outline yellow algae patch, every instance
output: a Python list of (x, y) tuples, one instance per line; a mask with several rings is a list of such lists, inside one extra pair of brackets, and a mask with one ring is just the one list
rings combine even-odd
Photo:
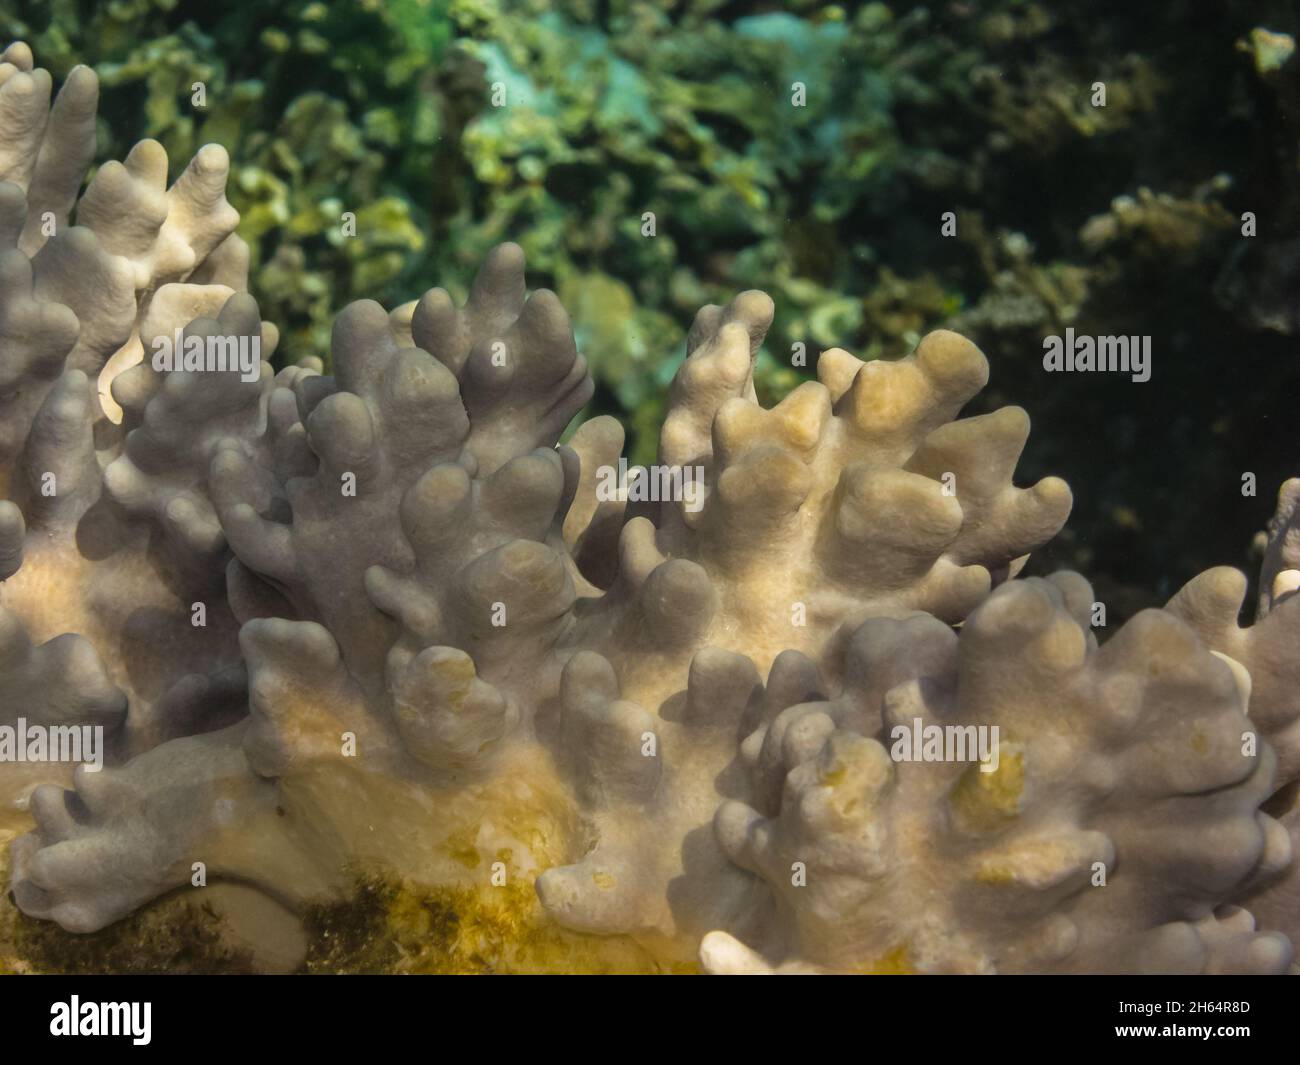
[[(76, 934), (65, 931), (53, 922), (22, 915), (7, 895), (0, 903), (0, 975), (33, 974), (142, 974), (149, 973), (230, 974), (262, 972), (248, 948), (229, 935), (224, 919), (213, 907), (190, 896), (173, 895), (93, 934)], [(8, 883), (8, 870), (0, 867), (0, 874)]]
[(424, 886), (380, 877), (363, 879), (349, 902), (311, 909), (306, 917), (310, 946), (305, 968), (312, 973), (504, 974), (509, 973), (668, 973), (686, 968), (658, 958), (627, 936), (589, 936), (559, 928), (544, 915), (530, 880), (516, 879), (501, 887), (456, 888)]
[[(297, 971), (309, 973), (474, 974), (513, 973), (669, 973), (694, 971), (692, 966), (654, 953), (627, 937), (590, 936), (561, 929), (544, 915), (530, 880), (516, 879), (501, 887), (460, 888), (426, 887), (378, 876), (360, 879), (348, 901), (309, 907), (302, 918), (308, 943), (306, 958)], [(7, 898), (0, 905), (0, 974), (193, 973), (252, 973), (264, 968), (231, 931), (221, 913), (190, 896), (176, 893), (99, 932), (87, 935), (67, 933), (53, 923), (22, 915)]]
[(980, 883), (995, 885), (1009, 884), (1017, 882), (1016, 872), (1009, 865), (1002, 863), (985, 862), (978, 867), (975, 878)]
[(979, 764), (973, 764), (963, 773), (950, 793), (949, 802), (960, 828), (965, 831), (981, 832), (992, 831), (1018, 816), (1020, 799), (1024, 784), (1023, 755), (1019, 752), (1002, 751), (997, 770), (985, 774)]
[[(303, 918), (308, 944), (306, 958), (297, 971), (309, 973), (472, 974), (513, 973), (690, 973), (694, 967), (654, 953), (627, 937), (588, 936), (559, 928), (544, 915), (530, 881), (514, 880), (499, 888), (428, 888), (373, 875), (359, 882), (348, 901), (308, 908)], [(6, 899), (0, 906), (0, 974), (193, 973), (251, 973), (264, 969), (250, 951), (233, 936), (222, 914), (191, 896), (172, 895), (99, 932), (87, 935), (67, 933), (53, 923), (24, 916)]]
[(1013, 883), (1023, 885), (1035, 890), (1045, 890), (1085, 871), (1097, 853), (1097, 840), (1094, 834), (1074, 834), (1055, 838), (1036, 837), (1015, 843), (1010, 847), (979, 862), (975, 872), (976, 882), (994, 885)]
[(442, 847), (445, 854), (453, 860), (469, 869), (478, 869), (482, 863), (482, 857), (475, 841), (478, 825), (467, 825), (462, 828), (449, 834), (443, 842)]
[(1199, 755), (1203, 756), (1209, 753), (1210, 749), (1210, 744), (1209, 739), (1200, 725), (1198, 723), (1192, 730), (1190, 741), (1190, 745), (1193, 751)]

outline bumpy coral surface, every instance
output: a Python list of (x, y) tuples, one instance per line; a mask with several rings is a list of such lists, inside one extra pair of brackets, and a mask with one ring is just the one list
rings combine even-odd
[[(1100, 643), (1095, 596), (1079, 575), (1019, 579), (1026, 556), (1063, 526), (1072, 500), (1064, 482), (1012, 483), (1030, 423), (1022, 409), (958, 417), (989, 377), (985, 356), (958, 334), (935, 332), (895, 363), (823, 351), (817, 377), (768, 410), (756, 400), (753, 368), (774, 309), (759, 291), (699, 312), (672, 388), (658, 462), (699, 477), (675, 498), (601, 489), (624, 446), (619, 424), (599, 418), (557, 443), (593, 388), (559, 299), (527, 288), (522, 251), (507, 243), (489, 254), (463, 307), (438, 288), (393, 311), (363, 300), (337, 316), (329, 376), (313, 360), (272, 372), (276, 335), (247, 291), (247, 255), (225, 196), (226, 153), (206, 146), (169, 188), (167, 156), (149, 140), (81, 186), (93, 154), (96, 76), (79, 67), (57, 94), (23, 44), (9, 47), (0, 70), (0, 726), (103, 729), (105, 767), (50, 759), (0, 761), (13, 900), (25, 915), (94, 934), (173, 893), (221, 896), (236, 925), (264, 919), (301, 937), (365, 891), (387, 899), (433, 898), (460, 923), (453, 954), (492, 955), (486, 967), (816, 972), (1287, 971), (1297, 906), (1291, 860), (1300, 759), (1296, 483), (1284, 487), (1256, 625), (1237, 626), (1245, 578), (1214, 570)], [(253, 373), (153, 359), (174, 337), (189, 351), (257, 351)], [(411, 969), (421, 946), (402, 926), (403, 902), (382, 922)], [(301, 962), (287, 947), (270, 964)]]

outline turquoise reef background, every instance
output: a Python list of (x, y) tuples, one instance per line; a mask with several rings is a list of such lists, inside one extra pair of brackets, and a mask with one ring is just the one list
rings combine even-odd
[[(900, 357), (930, 328), (953, 327), (976, 339), (993, 363), (992, 383), (973, 409), (1020, 403), (1035, 420), (1021, 475), (1062, 474), (1074, 488), (1077, 508), (1064, 534), (1030, 563), (1037, 571), (1067, 565), (1087, 572), (1116, 620), (1163, 599), (1197, 571), (1222, 562), (1253, 569), (1247, 548), (1283, 478), (1300, 472), (1300, 151), (1300, 15), (1293, 0), (1169, 0), (1153, 9), (1125, 2), (729, 3), (718, 0), (359, 0), (349, 3), (255, 0), (229, 5), (167, 0), (8, 0), (0, 12), (0, 38), (27, 40), (57, 77), (84, 61), (103, 79), (99, 158), (119, 158), (142, 136), (160, 139), (178, 168), (203, 142), (222, 142), (234, 160), (230, 194), (255, 255), (254, 295), (283, 332), (280, 357), (326, 356), (331, 318), (349, 300), (371, 296), (393, 307), (440, 283), (460, 297), (487, 248), (509, 238), (525, 246), (532, 284), (559, 292), (599, 382), (589, 413), (616, 413), (629, 428), (633, 460), (651, 461), (665, 394), (695, 310), (750, 286), (775, 298), (778, 316), (760, 360), (759, 389), (769, 402), (813, 372), (819, 351), (839, 345), (866, 359)], [(1152, 380), (1043, 372), (1043, 337), (1074, 331), (1152, 337)], [(356, 212), (357, 237), (342, 235), (342, 212)], [(1255, 474), (1258, 496), (1242, 496), (1243, 474)], [(945, 211), (956, 215), (955, 236), (940, 233)], [(806, 86), (805, 106), (791, 106), (793, 84)], [(1245, 212), (1255, 216), (1256, 236), (1242, 236)], [(791, 365), (796, 344), (806, 347), (807, 366)], [(1095, 82), (1106, 85), (1105, 107), (1093, 105)], [(192, 104), (194, 82), (205, 85), (205, 106)], [(643, 236), (645, 212), (654, 213), (655, 236)]]

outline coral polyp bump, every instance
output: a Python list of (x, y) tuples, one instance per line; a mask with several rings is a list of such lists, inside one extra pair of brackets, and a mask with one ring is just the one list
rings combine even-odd
[[(959, 417), (990, 376), (985, 355), (957, 333), (934, 332), (898, 362), (823, 351), (816, 376), (769, 409), (757, 402), (752, 374), (774, 307), (760, 291), (699, 311), (673, 383), (658, 450), (663, 468), (700, 470), (698, 499), (649, 499), (598, 490), (624, 449), (620, 424), (597, 417), (559, 441), (594, 389), (564, 308), (549, 290), (528, 291), (522, 250), (506, 243), (487, 256), (462, 307), (440, 288), (393, 310), (362, 300), (337, 315), (327, 375), (313, 359), (272, 371), (277, 329), (259, 318), (220, 146), (204, 147), (170, 187), (164, 149), (148, 140), (83, 183), (94, 153), (96, 75), (78, 67), (59, 91), (19, 43), (0, 62), (0, 715), (11, 747), (0, 768), (11, 894), (6, 965), (40, 967), (22, 948), (42, 921), (89, 940), (207, 891), (233, 916), (270, 912), (304, 944), (274, 964), (325, 963), (312, 933), (369, 906), (365, 935), (328, 953), (328, 966), (438, 970), (801, 972), (1286, 972), (1298, 921), (1293, 851), (1300, 733), (1295, 481), (1270, 529), (1258, 621), (1239, 627), (1245, 577), (1215, 569), (1098, 643), (1092, 589), (1077, 573), (1023, 579), (1025, 559), (1066, 523), (1072, 495), (1059, 478), (1014, 485), (1030, 419), (1018, 407)], [(98, 765), (21, 756), (17, 736), (103, 736)], [(155, 359), (174, 340), (197, 358)], [(232, 372), (234, 353), (252, 353), (252, 372)]]

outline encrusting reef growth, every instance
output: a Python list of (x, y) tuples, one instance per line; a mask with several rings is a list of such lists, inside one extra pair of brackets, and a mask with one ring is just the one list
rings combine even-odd
[[(955, 332), (930, 333), (906, 359), (864, 362), (837, 348), (821, 353), (817, 376), (768, 410), (757, 403), (752, 371), (774, 308), (760, 291), (699, 312), (672, 388), (658, 462), (703, 470), (703, 505), (601, 498), (596, 471), (617, 465), (625, 442), (617, 421), (597, 417), (557, 444), (593, 386), (556, 295), (527, 289), (521, 249), (503, 244), (487, 257), (463, 308), (439, 288), (391, 312), (368, 300), (345, 307), (333, 327), (330, 375), (313, 359), (272, 372), (277, 333), (248, 293), (248, 255), (225, 197), (226, 152), (208, 145), (169, 188), (166, 153), (149, 140), (81, 185), (94, 153), (97, 79), (78, 67), (57, 94), (21, 43), (0, 61), (0, 724), (15, 730), (103, 727), (105, 765), (0, 761), (11, 891), (6, 968), (59, 967), (34, 918), (102, 937), (144, 913), (219, 898), (234, 925), (250, 913), (292, 932), (271, 966), (318, 969), (789, 972), (1286, 972), (1300, 908), (1292, 859), (1300, 762), (1298, 481), (1287, 483), (1269, 538), (1257, 623), (1238, 627), (1245, 577), (1214, 569), (1098, 644), (1093, 591), (1078, 574), (1018, 579), (1025, 558), (1065, 524), (1072, 496), (1060, 479), (1013, 485), (1030, 420), (1018, 407), (958, 418), (989, 377), (985, 356)], [(897, 758), (893, 736), (993, 736), (994, 759)], [(151, 354), (178, 335), (184, 352), (258, 352), (253, 374), (197, 363), (159, 370)]]

